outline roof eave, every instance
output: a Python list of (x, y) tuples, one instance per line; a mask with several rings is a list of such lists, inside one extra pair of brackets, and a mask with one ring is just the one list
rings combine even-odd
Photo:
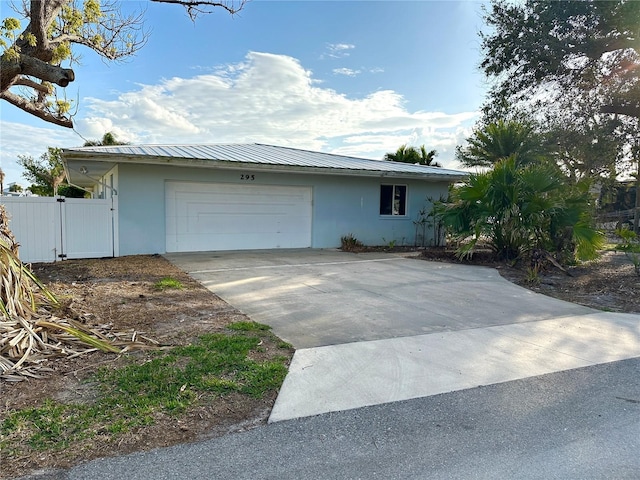
[(103, 161), (113, 163), (131, 163), (153, 165), (187, 166), (199, 168), (212, 168), (233, 170), (244, 169), (250, 169), (256, 171), (267, 171), (285, 173), (311, 173), (327, 175), (382, 177), (413, 179), (435, 179), (443, 181), (454, 182), (465, 180), (468, 176), (467, 174), (450, 174), (442, 172), (412, 172), (321, 167), (272, 164), (248, 162), (170, 157), (123, 154), (114, 155), (109, 153), (105, 154), (92, 152), (79, 152), (72, 150), (63, 150), (62, 155), (65, 160), (82, 161)]

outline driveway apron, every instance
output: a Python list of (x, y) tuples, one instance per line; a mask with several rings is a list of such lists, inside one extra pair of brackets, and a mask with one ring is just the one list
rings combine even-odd
[(278, 336), (294, 345), (297, 350), (270, 419), (276, 421), (431, 395), (537, 375), (640, 356), (640, 315), (606, 313), (534, 293), (504, 280), (495, 269), (426, 261), (401, 255), (381, 253), (354, 254), (331, 250), (284, 250), (166, 254), (167, 258), (213, 292), (257, 322), (268, 324)]

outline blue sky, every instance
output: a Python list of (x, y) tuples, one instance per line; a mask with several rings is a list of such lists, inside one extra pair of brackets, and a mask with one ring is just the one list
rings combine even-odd
[[(79, 100), (74, 131), (39, 121), (3, 101), (0, 105), (0, 166), (6, 174), (6, 183), (15, 181), (26, 185), (16, 161), (19, 154), (37, 157), (49, 147), (74, 147), (111, 131), (128, 143), (232, 143), (259, 142), (377, 159), (404, 143), (438, 150), (440, 163), (455, 169), (454, 149), (471, 133), (487, 88), (478, 66), (480, 58), (481, 1), (284, 1), (252, 0), (235, 18), (217, 10), (192, 22), (180, 6), (132, 1), (120, 2), (126, 10), (144, 9), (150, 40), (135, 57), (120, 63), (106, 63), (89, 50), (82, 51), (82, 65), (75, 65), (76, 81), (66, 88), (67, 98)], [(5, 0), (0, 0), (2, 18), (14, 15)]]

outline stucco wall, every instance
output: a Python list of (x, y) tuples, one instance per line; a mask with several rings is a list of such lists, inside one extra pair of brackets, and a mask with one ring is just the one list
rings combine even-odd
[[(118, 170), (118, 187), (120, 255), (165, 253), (165, 181), (178, 181), (240, 183), (245, 184), (240, 175), (254, 175), (252, 184), (313, 186), (313, 211), (312, 248), (331, 248), (340, 246), (340, 237), (350, 233), (367, 245), (382, 245), (394, 241), (398, 244), (414, 244), (416, 229), (414, 222), (420, 210), (427, 204), (427, 197), (436, 199), (447, 193), (447, 182), (409, 181), (375, 177), (348, 177), (329, 175), (313, 175), (289, 174), (244, 170), (220, 170), (197, 168), (120, 164)], [(382, 183), (408, 185), (407, 215), (403, 217), (379, 216), (380, 187)], [(431, 239), (429, 232), (426, 239)]]

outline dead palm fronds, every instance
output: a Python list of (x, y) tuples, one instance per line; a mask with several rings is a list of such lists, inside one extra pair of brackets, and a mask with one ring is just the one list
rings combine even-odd
[(130, 334), (111, 332), (108, 326), (97, 326), (91, 327), (70, 318), (61, 318), (53, 314), (60, 305), (57, 299), (37, 278), (29, 268), (20, 261), (18, 254), (18, 245), (8, 227), (8, 219), (4, 207), (0, 204), (0, 379), (11, 381), (19, 381), (27, 377), (38, 377), (37, 371), (48, 371), (47, 362), (56, 357), (73, 357), (98, 350), (113, 353), (122, 353), (130, 350), (157, 346), (157, 342), (136, 333)]

